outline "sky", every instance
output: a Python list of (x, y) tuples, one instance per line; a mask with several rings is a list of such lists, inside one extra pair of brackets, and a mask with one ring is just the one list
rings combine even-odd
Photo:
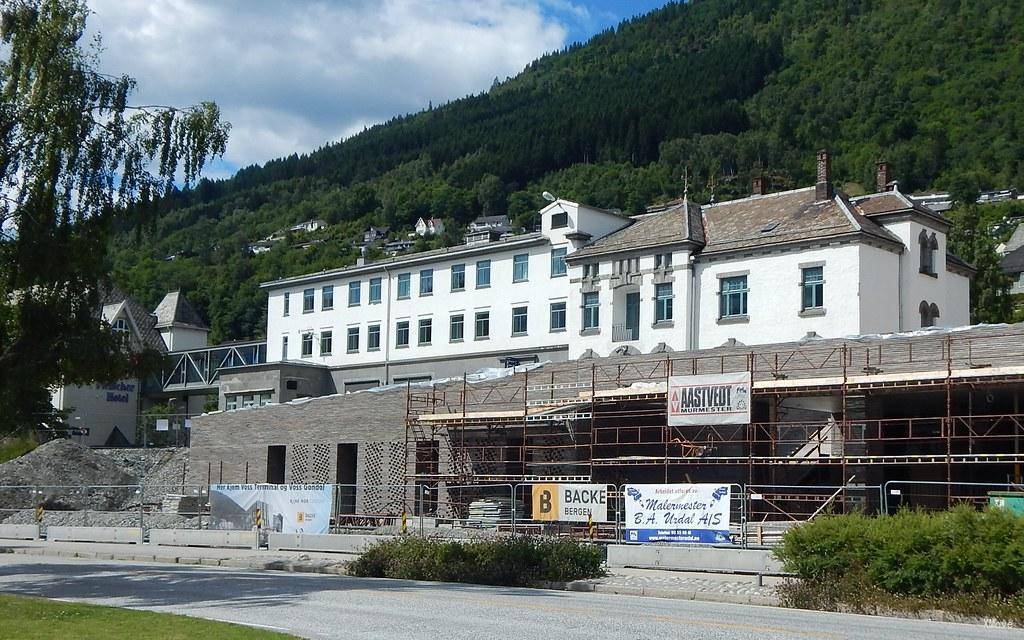
[(290, 0), (90, 0), (89, 34), (102, 36), (101, 70), (108, 73), (132, 75), (139, 83), (134, 103), (185, 106), (209, 99), (217, 103), (232, 127), (227, 153), (204, 173), (211, 178), (227, 177), (239, 168), (297, 152), (302, 153), (345, 138), (381, 121), (487, 89), (495, 79), (515, 75), (535, 58), (591, 36), (626, 19), (664, 5), (664, 0)]

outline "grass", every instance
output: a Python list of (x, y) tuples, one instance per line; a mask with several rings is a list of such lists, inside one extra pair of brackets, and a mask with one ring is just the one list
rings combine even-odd
[(13, 436), (0, 439), (0, 464), (19, 457), (35, 449), (39, 445), (30, 437), (26, 436), (14, 437)]
[(124, 638), (135, 640), (193, 640), (200, 638), (223, 640), (264, 640), (293, 638), (293, 636), (228, 623), (211, 621), (176, 615), (85, 604), (71, 603), (40, 598), (0, 594), (1, 637), (22, 640), (45, 640), (71, 638), (78, 640), (106, 640)]

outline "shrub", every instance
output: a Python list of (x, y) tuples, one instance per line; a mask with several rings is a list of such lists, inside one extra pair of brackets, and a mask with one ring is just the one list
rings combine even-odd
[(380, 542), (368, 548), (359, 558), (349, 565), (349, 574), (356, 576), (473, 583), (506, 586), (529, 586), (544, 582), (563, 582), (601, 576), (604, 553), (602, 548), (581, 542), (523, 537), (509, 537), (493, 540), (463, 542), (408, 536)]
[(998, 508), (978, 512), (967, 505), (949, 511), (933, 513), (905, 510), (889, 517), (871, 518), (856, 514), (821, 518), (788, 531), (776, 553), (786, 568), (808, 583), (861, 583), (897, 595), (927, 597), (973, 594), (986, 597), (1009, 598), (1024, 592), (1024, 519)]

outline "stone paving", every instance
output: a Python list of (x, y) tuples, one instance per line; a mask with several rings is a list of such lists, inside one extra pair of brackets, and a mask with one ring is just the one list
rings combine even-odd
[(608, 575), (602, 578), (571, 583), (566, 587), (572, 590), (660, 597), (771, 605), (777, 604), (774, 586), (781, 582), (780, 578), (764, 576), (760, 581), (757, 576), (687, 572), (675, 571), (616, 568), (610, 570)]

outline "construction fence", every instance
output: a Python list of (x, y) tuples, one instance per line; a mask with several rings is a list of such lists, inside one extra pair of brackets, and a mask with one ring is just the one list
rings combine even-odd
[[(631, 485), (559, 485), (600, 492), (601, 500), (595, 509), (569, 521), (541, 512), (545, 504), (540, 492), (556, 484), (533, 482), (460, 485), (333, 485), (329, 533), (363, 533), (386, 534), (417, 533), (467, 538), (507, 535), (536, 535), (585, 539), (607, 542), (629, 542), (626, 502)], [(991, 493), (1024, 491), (1024, 486), (1011, 484), (953, 483), (916, 481), (892, 481), (882, 485), (805, 486), (728, 484), (728, 532), (728, 543), (744, 546), (774, 545), (788, 529), (826, 514), (858, 512), (870, 515), (894, 514), (899, 508), (946, 509), (949, 505), (966, 504), (982, 509), (989, 504)], [(208, 529), (213, 527), (209, 485), (135, 485), (49, 486), (0, 486), (0, 524), (40, 524), (44, 534), (47, 526), (110, 527), (138, 527), (142, 529)], [(374, 509), (357, 508), (372, 502)]]

